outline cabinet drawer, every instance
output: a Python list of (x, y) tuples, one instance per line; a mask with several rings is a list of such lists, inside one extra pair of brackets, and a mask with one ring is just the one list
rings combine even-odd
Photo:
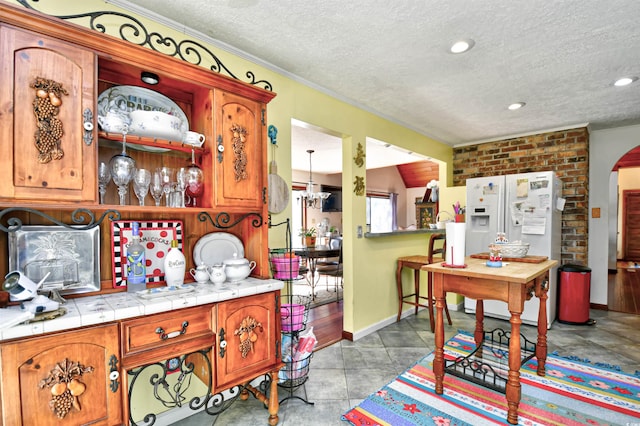
[(177, 345), (182, 347), (189, 341), (196, 339), (200, 341), (209, 339), (213, 345), (214, 339), (212, 316), (212, 306), (209, 305), (142, 317), (122, 322), (121, 327), (123, 358), (140, 352), (164, 348), (172, 349)]

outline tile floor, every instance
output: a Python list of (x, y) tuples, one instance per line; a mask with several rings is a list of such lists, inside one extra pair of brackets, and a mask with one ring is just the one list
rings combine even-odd
[[(292, 397), (281, 404), (279, 413), (280, 425), (286, 426), (309, 425), (347, 425), (339, 419), (344, 412), (390, 381), (422, 357), (434, 350), (434, 336), (429, 330), (428, 312), (422, 310), (417, 316), (411, 315), (355, 342), (345, 340), (318, 351), (313, 356), (308, 380), (305, 385), (308, 400), (315, 404), (309, 405)], [(557, 351), (559, 355), (572, 355), (589, 359), (592, 363), (601, 362), (620, 366), (623, 371), (632, 374), (640, 368), (640, 316), (592, 309), (590, 317), (598, 321), (595, 326), (579, 326), (554, 323), (548, 334), (549, 353)], [(251, 396), (248, 401), (237, 401), (214, 422), (213, 418), (205, 414), (197, 414), (174, 424), (179, 426), (222, 425), (267, 425), (268, 412)], [(475, 322), (473, 315), (451, 311), (453, 326), (445, 325), (446, 340), (451, 337), (459, 330), (473, 332)], [(489, 330), (498, 327), (508, 330), (510, 325), (504, 321), (486, 318), (485, 329)], [(529, 340), (535, 341), (537, 332), (535, 327), (523, 325), (522, 332)], [(280, 401), (288, 395), (284, 389), (279, 389)]]

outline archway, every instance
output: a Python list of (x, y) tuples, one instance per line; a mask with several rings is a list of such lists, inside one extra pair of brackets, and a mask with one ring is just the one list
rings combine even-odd
[(640, 145), (623, 154), (612, 169), (610, 180), (609, 220), (608, 266), (609, 274), (608, 279), (607, 306), (609, 310), (614, 311), (640, 314), (640, 291), (638, 285), (640, 270), (636, 261), (638, 247), (636, 241), (640, 240), (640, 225), (635, 218), (640, 216)]
[(615, 228), (610, 229), (611, 219), (617, 215), (617, 196), (617, 177), (612, 181), (612, 171), (617, 163), (626, 154), (640, 145), (640, 125), (634, 125), (609, 129), (595, 130), (589, 133), (589, 156), (590, 160), (588, 185), (589, 197), (588, 256), (588, 265), (591, 269), (591, 294), (590, 301), (593, 306), (606, 309), (608, 305), (608, 280), (609, 276), (608, 259), (610, 240), (616, 241)]

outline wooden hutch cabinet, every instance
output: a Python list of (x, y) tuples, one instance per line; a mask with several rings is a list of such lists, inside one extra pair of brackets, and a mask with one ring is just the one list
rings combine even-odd
[[(266, 105), (275, 95), (269, 84), (259, 87), (132, 43), (49, 16), (0, 2), (0, 191), (0, 225), (15, 216), (22, 225), (99, 225), (100, 281), (98, 292), (68, 295), (69, 299), (98, 295), (111, 296), (124, 290), (113, 286), (111, 220), (145, 221), (178, 220), (185, 224), (182, 245), (188, 268), (196, 266), (191, 254), (201, 236), (223, 230), (236, 236), (244, 243), (245, 257), (258, 263), (251, 276), (262, 279), (271, 278), (268, 260), (267, 194)], [(277, 424), (277, 372), (281, 366), (280, 347), (279, 289), (255, 295), (157, 314), (113, 321), (105, 325), (81, 327), (70, 331), (0, 341), (0, 395), (1, 399), (0, 424), (12, 425), (29, 424), (123, 424), (129, 416), (127, 380), (123, 378), (128, 369), (197, 349), (211, 354), (212, 371), (200, 370), (204, 382), (208, 380), (216, 393), (263, 375), (272, 376), (269, 424)], [(188, 120), (188, 129), (205, 135), (205, 143), (200, 147), (154, 137), (127, 135), (105, 132), (97, 123), (100, 94), (117, 86), (135, 86), (154, 91), (178, 105)], [(111, 181), (101, 204), (98, 189), (98, 165), (121, 153), (124, 145), (138, 168), (187, 167), (193, 162), (204, 172), (204, 192), (195, 207), (180, 208), (156, 206), (150, 194), (142, 207), (130, 188), (122, 205), (116, 187)], [(53, 370), (70, 366), (84, 373), (77, 379), (84, 387), (84, 393), (67, 401), (83, 408), (60, 420), (48, 407), (53, 392), (39, 392), (40, 381)], [(155, 329), (166, 323), (169, 334), (186, 321), (190, 331), (165, 341)], [(159, 84), (150, 86), (140, 80), (142, 72), (152, 72), (159, 77)], [(0, 256), (0, 276), (9, 272), (8, 255)], [(0, 247), (7, 247), (8, 232), (0, 232)], [(113, 389), (116, 376), (121, 386)], [(188, 273), (185, 282), (193, 281)]]

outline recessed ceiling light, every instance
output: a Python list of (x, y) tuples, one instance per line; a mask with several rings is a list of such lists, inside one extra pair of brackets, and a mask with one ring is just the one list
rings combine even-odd
[(451, 46), (450, 51), (452, 53), (458, 54), (459, 53), (463, 53), (469, 50), (473, 47), (475, 43), (474, 41), (470, 39), (465, 39), (467, 40), (461, 40), (456, 42)]
[(514, 103), (508, 106), (508, 109), (511, 110), (516, 110), (521, 108), (525, 106), (527, 104), (524, 102), (517, 102), (519, 103)]
[(626, 86), (638, 80), (638, 77), (625, 77), (619, 79), (614, 82), (614, 86), (621, 87)]

